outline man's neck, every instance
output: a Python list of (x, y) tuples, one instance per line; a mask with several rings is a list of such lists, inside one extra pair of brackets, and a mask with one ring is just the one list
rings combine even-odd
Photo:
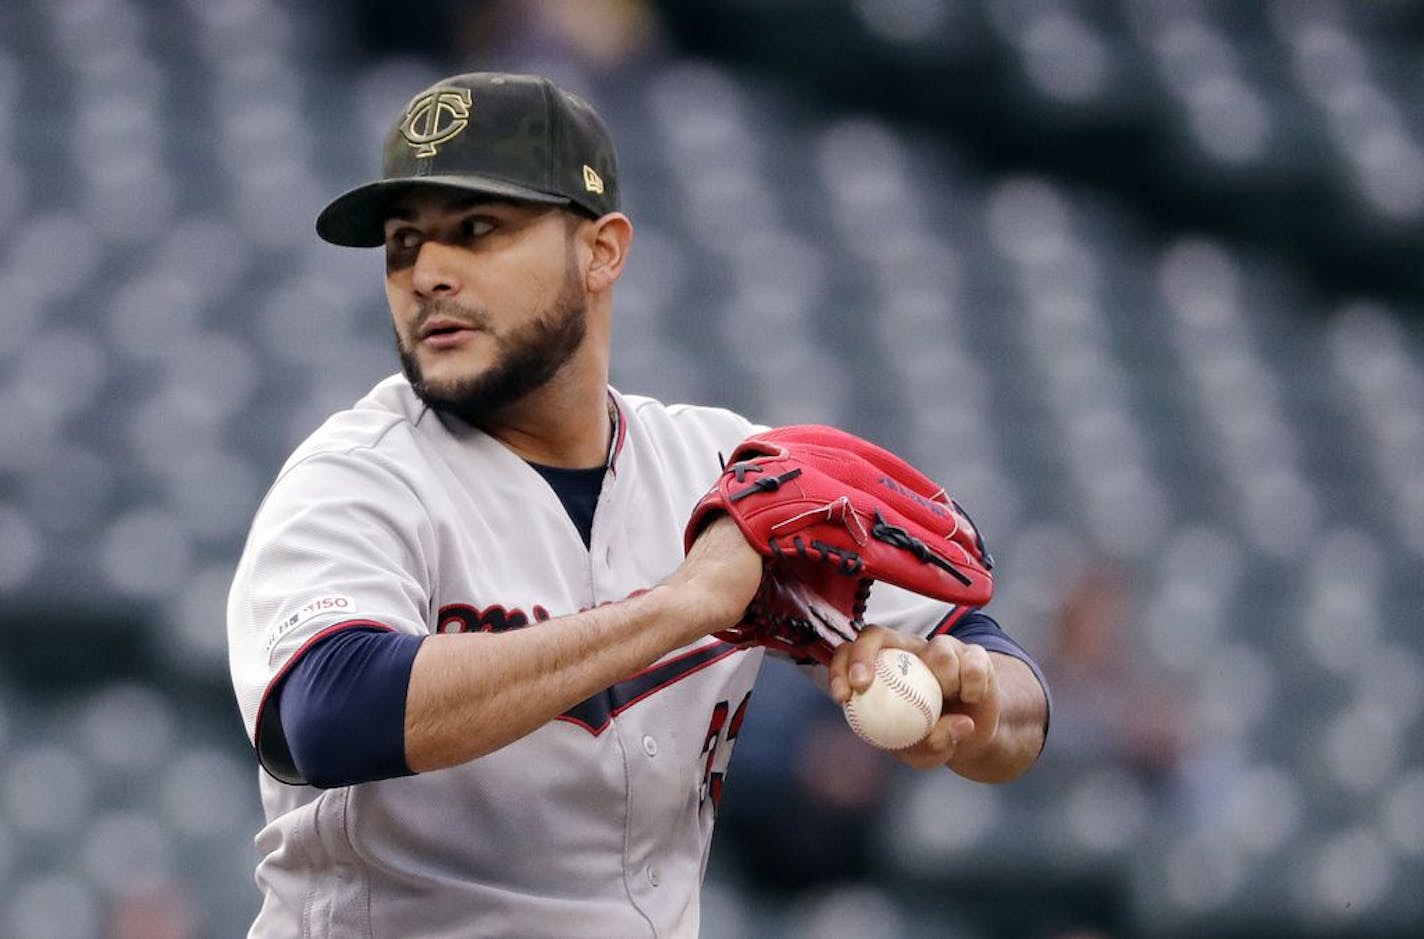
[(562, 468), (591, 468), (605, 465), (611, 441), (612, 425), (611, 405), (605, 380), (594, 393), (593, 388), (575, 394), (556, 379), (479, 427), (526, 461)]

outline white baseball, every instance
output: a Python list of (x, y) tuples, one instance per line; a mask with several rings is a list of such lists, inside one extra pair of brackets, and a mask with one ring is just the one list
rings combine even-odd
[(892, 750), (905, 748), (917, 743), (926, 736), (941, 714), (943, 692), (938, 680), (928, 666), (916, 654), (900, 649), (883, 649), (877, 654), (873, 682), (862, 692), (853, 693), (844, 706), (846, 720), (857, 735), (874, 746)]

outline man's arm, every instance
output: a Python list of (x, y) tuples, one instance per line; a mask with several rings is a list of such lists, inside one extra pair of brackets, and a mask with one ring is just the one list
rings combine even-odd
[(458, 765), (493, 751), (528, 734), (581, 701), (649, 665), (668, 652), (732, 624), (741, 617), (760, 583), (762, 563), (730, 519), (723, 518), (707, 528), (675, 573), (649, 591), (621, 601), (539, 623), (538, 628), (498, 633), (467, 633), (429, 636), (423, 642), (411, 669), (404, 724), (406, 761), (411, 771), (422, 772)]
[(960, 775), (981, 782), (1007, 782), (1023, 774), (1033, 765), (1045, 741), (1048, 707), (1045, 690), (1032, 669), (1020, 659), (944, 635), (929, 640), (873, 626), (863, 631), (855, 642), (840, 646), (829, 667), (829, 688), (832, 698), (843, 705), (854, 691), (863, 691), (872, 681), (875, 656), (881, 648), (903, 648), (917, 653), (939, 678), (945, 697), (944, 712), (925, 740), (893, 755), (912, 766), (922, 769), (945, 765)]

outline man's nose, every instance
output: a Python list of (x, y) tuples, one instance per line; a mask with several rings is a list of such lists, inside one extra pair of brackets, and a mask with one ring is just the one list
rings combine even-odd
[(413, 286), (416, 293), (422, 296), (450, 296), (458, 293), (462, 286), (455, 266), (455, 249), (432, 239), (421, 245), (413, 270)]

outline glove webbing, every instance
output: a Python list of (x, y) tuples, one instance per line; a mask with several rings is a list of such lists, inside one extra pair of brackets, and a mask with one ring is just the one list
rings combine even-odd
[(864, 624), (862, 617), (873, 583), (870, 579), (858, 582), (853, 599), (853, 619), (825, 603), (802, 583), (767, 580), (747, 611), (747, 618), (764, 626), (771, 626), (783, 647), (792, 650), (798, 645), (797, 634), (811, 640), (813, 648), (820, 651), (833, 650), (843, 642), (853, 641)]

